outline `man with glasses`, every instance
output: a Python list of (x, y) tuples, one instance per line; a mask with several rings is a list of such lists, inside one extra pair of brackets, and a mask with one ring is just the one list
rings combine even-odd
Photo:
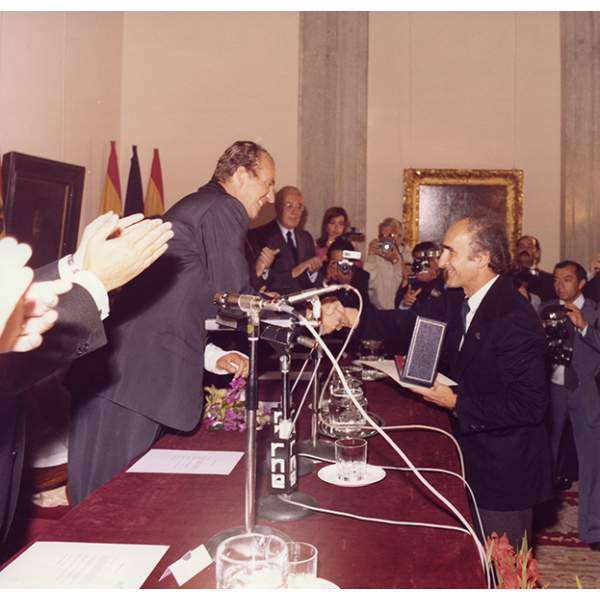
[(315, 256), (315, 245), (311, 234), (300, 227), (305, 208), (304, 199), (300, 190), (293, 186), (285, 186), (277, 192), (275, 199), (276, 219), (269, 222), (248, 232), (248, 240), (254, 257), (257, 257), (251, 266), (254, 270), (259, 288), (282, 294), (288, 294), (312, 287), (320, 283), (320, 269), (324, 260)]

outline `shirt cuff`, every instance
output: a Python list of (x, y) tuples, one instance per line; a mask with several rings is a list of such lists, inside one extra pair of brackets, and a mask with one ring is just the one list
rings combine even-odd
[(584, 328), (579, 330), (582, 337), (585, 337), (586, 334), (588, 329), (589, 325), (586, 325)]
[(225, 375), (229, 374), (226, 370), (218, 368), (216, 363), (223, 356), (230, 353), (234, 353), (246, 358), (249, 358), (244, 354), (238, 351), (224, 350), (212, 343), (208, 343), (205, 348), (204, 357), (204, 369), (218, 375)]
[(268, 279), (270, 270), (269, 268), (268, 268), (264, 270), (261, 276), (262, 279), (266, 281)]
[(406, 306), (402, 303), (400, 303), (398, 307), (399, 310), (405, 310), (403, 311), (410, 310), (411, 307), (410, 306)]
[(103, 320), (110, 314), (108, 294), (104, 286), (96, 275), (90, 271), (81, 269), (81, 267), (74, 258), (73, 255), (67, 255), (59, 260), (58, 264), (58, 268), (60, 279), (81, 285), (92, 297), (100, 313), (101, 320)]

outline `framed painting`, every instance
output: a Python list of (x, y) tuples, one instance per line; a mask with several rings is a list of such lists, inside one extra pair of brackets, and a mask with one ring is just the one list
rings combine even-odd
[(505, 225), (510, 250), (512, 250), (521, 234), (523, 215), (523, 170), (468, 170), (446, 169), (404, 169), (403, 217), (405, 242), (411, 249), (418, 241), (428, 241), (441, 242), (445, 232), (452, 223), (467, 216), (489, 216)]
[(3, 155), (2, 174), (5, 186), (4, 195), (4, 207), (5, 233), (31, 245), (33, 253), (28, 265), (35, 268), (56, 260), (76, 249), (85, 173), (84, 167), (23, 154), (16, 152), (11, 152)]

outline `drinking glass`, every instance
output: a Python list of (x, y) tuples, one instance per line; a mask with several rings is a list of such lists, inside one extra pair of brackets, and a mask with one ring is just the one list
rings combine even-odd
[(216, 554), (216, 583), (218, 589), (256, 588), (271, 589), (287, 587), (288, 565), (288, 552), (286, 542), (277, 536), (249, 533), (232, 537), (225, 540), (218, 546)]
[(343, 481), (350, 482), (358, 482), (364, 479), (366, 475), (367, 441), (359, 438), (344, 438), (335, 441), (335, 456), (337, 468), (338, 478)]
[[(360, 411), (346, 390), (344, 386), (340, 385), (331, 388), (331, 393), (328, 410), (329, 412), (329, 423), (335, 437), (357, 437), (361, 435), (362, 430), (366, 423), (366, 419)], [(353, 396), (366, 413), (367, 407), (367, 400), (360, 386), (350, 384), (355, 381), (351, 379), (348, 383)]]
[(318, 550), (314, 545), (303, 542), (290, 542), (287, 544), (288, 552), (288, 562), (289, 566), (288, 575), (288, 588), (299, 588), (314, 587), (314, 583), (317, 576), (317, 566)]

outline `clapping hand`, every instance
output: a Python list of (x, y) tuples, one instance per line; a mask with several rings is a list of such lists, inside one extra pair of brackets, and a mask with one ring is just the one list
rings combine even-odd
[(30, 268), (25, 266), (31, 255), (31, 248), (25, 244), (18, 244), (13, 238), (6, 238), (0, 241), (0, 276), (2, 283), (0, 295), (0, 352), (24, 352), (32, 350), (40, 346), (42, 342), (42, 334), (52, 327), (58, 316), (54, 309), (58, 303), (58, 295), (66, 292), (71, 288), (71, 284), (60, 280), (32, 284), (33, 272)]
[(171, 222), (164, 222), (160, 219), (143, 219), (143, 214), (136, 214), (121, 219), (115, 214), (108, 212), (89, 224), (82, 237), (82, 243), (76, 254), (80, 259), (83, 268), (92, 272), (98, 277), (108, 292), (123, 285), (138, 275), (160, 257), (167, 250), (167, 241), (173, 237)]

